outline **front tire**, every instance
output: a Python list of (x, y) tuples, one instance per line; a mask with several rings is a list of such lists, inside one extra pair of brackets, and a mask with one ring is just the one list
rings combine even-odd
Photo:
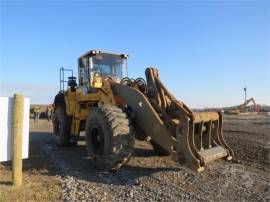
[(101, 169), (116, 169), (127, 163), (131, 157), (134, 149), (134, 134), (131, 127), (127, 114), (123, 110), (116, 106), (105, 105), (99, 108), (94, 108), (86, 122), (86, 132), (87, 150), (89, 155), (93, 160), (96, 166)]

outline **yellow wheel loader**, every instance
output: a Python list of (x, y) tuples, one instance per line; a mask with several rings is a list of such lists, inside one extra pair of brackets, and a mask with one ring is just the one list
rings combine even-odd
[[(65, 71), (72, 71), (60, 68), (60, 91), (56, 96), (54, 102), (55, 111), (53, 118), (53, 125), (55, 137), (57, 144), (62, 146), (76, 144), (81, 131), (85, 131), (86, 147), (90, 157), (98, 168), (105, 169), (112, 169), (119, 168), (131, 158), (134, 147), (135, 139), (142, 141), (149, 141), (158, 154), (163, 155), (173, 155), (179, 162), (183, 163), (192, 169), (199, 172), (204, 170), (205, 165), (212, 161), (219, 159), (231, 160), (234, 159), (234, 153), (224, 140), (222, 133), (222, 114), (217, 112), (204, 112), (198, 113), (194, 112), (186, 105), (173, 96), (160, 80), (159, 73), (156, 68), (147, 68), (145, 72), (146, 80), (142, 78), (132, 79), (127, 76), (127, 63), (128, 55), (111, 53), (96, 50), (92, 50), (78, 58), (78, 84), (73, 74), (65, 81), (64, 77)], [(65, 83), (67, 83), (67, 88), (65, 91)]]

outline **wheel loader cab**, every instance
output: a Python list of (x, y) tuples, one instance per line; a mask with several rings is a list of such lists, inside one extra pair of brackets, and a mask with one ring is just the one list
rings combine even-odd
[(92, 50), (81, 56), (78, 61), (79, 82), (79, 86), (84, 86), (87, 90), (91, 89), (91, 87), (97, 88), (102, 87), (94, 81), (96, 80), (100, 80), (97, 78), (108, 78), (112, 79), (116, 82), (120, 82), (122, 78), (126, 77), (127, 75), (127, 61), (128, 55), (122, 54), (117, 54), (109, 53), (93, 50)]

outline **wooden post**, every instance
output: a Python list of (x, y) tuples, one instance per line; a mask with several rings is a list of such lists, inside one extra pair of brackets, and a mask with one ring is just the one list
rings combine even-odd
[(12, 171), (12, 175), (13, 185), (16, 186), (20, 186), (22, 183), (22, 143), (23, 123), (24, 102), (24, 96), (19, 94), (14, 94), (13, 101), (13, 112), (12, 131), (13, 141), (12, 145), (12, 149), (13, 153), (12, 160), (13, 167)]

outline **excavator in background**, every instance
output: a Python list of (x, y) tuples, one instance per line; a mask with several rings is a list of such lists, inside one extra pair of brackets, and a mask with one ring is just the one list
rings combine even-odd
[[(221, 112), (194, 112), (184, 103), (178, 100), (174, 97), (160, 80), (158, 68), (147, 68), (145, 71), (146, 81), (142, 78), (134, 79), (127, 77), (127, 63), (128, 55), (111, 53), (96, 50), (92, 50), (78, 58), (78, 84), (72, 70), (60, 69), (60, 91), (55, 97), (54, 104), (55, 110), (53, 118), (53, 128), (57, 144), (61, 146), (71, 145), (75, 145), (82, 131), (85, 131), (86, 147), (90, 157), (98, 168), (105, 169), (116, 169), (127, 163), (132, 156), (134, 148), (135, 139), (142, 141), (149, 141), (155, 151), (160, 155), (173, 155), (179, 162), (183, 163), (192, 169), (199, 172), (203, 171), (207, 164), (218, 159), (233, 160), (235, 157), (234, 153), (224, 140), (222, 133), (222, 126), (223, 124)], [(66, 80), (63, 78), (66, 71), (71, 71), (72, 75)], [(65, 90), (65, 83), (69, 87)]]
[(246, 100), (246, 102), (240, 105), (227, 108), (224, 108), (224, 113), (230, 115), (239, 115), (237, 114), (248, 112), (248, 109), (247, 108), (249, 103), (252, 103), (253, 104), (252, 109), (253, 107), (252, 111), (255, 112), (259, 112), (259, 107), (256, 103), (254, 98), (249, 98), (251, 99)]

